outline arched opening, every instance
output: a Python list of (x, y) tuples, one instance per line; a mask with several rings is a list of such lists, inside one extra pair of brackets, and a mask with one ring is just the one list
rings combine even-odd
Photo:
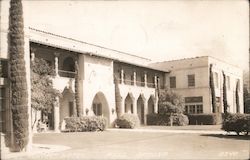
[(144, 124), (144, 119), (145, 113), (144, 106), (145, 108), (144, 102), (145, 104), (145, 99), (143, 95), (140, 95), (137, 101), (137, 110), (138, 116), (140, 120), (141, 124)]
[(125, 103), (124, 101), (125, 105), (125, 113), (133, 113), (133, 106), (134, 108), (133, 103), (134, 98), (132, 94), (133, 93), (128, 93), (128, 94), (125, 99)]
[(110, 113), (108, 103), (105, 96), (102, 92), (98, 92), (95, 96), (92, 103), (92, 109), (95, 115), (98, 116), (103, 116), (107, 118), (107, 121), (109, 125), (110, 119)]
[(71, 89), (65, 88), (62, 94), (62, 98), (60, 100), (60, 122), (62, 122), (65, 117), (69, 117), (73, 116), (73, 115), (75, 112), (74, 94), (74, 93)]
[(68, 77), (73, 78), (75, 74), (75, 62), (73, 58), (72, 57), (68, 57), (66, 58), (65, 58), (62, 64), (62, 70), (59, 70), (59, 75), (63, 77)]
[(148, 101), (148, 114), (150, 114), (155, 113), (154, 104), (154, 97), (151, 95)]

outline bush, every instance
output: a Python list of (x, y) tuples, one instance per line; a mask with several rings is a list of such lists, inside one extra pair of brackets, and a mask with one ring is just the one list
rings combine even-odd
[(222, 118), (221, 114), (211, 113), (213, 114), (189, 114), (187, 115), (189, 120), (189, 124), (192, 125), (212, 125), (221, 124), (222, 122)]
[(187, 116), (183, 114), (171, 114), (173, 115), (167, 114), (158, 114), (152, 113), (154, 114), (148, 114), (147, 117), (147, 124), (150, 125), (157, 125), (170, 126), (171, 124), (171, 117), (172, 119), (172, 125), (181, 126), (188, 125), (189, 121)]
[(223, 122), (222, 129), (228, 132), (232, 131), (237, 133), (238, 136), (241, 132), (245, 132), (247, 135), (250, 130), (250, 114), (242, 114), (236, 113), (238, 114), (228, 114), (225, 118)]
[(81, 117), (68, 117), (64, 119), (66, 124), (65, 129), (65, 131), (72, 132), (80, 132), (97, 131), (104, 131), (106, 129), (107, 121), (104, 117), (94, 116), (85, 116)]
[(120, 128), (135, 128), (139, 126), (140, 125), (140, 121), (137, 115), (132, 114), (128, 114), (126, 113), (122, 115), (121, 116), (121, 117), (117, 119), (116, 118), (115, 124)]

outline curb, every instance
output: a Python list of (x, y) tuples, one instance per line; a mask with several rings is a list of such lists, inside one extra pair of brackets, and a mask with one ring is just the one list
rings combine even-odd
[(168, 130), (152, 129), (107, 129), (107, 131), (114, 131), (121, 132), (125, 131), (134, 132), (141, 132), (158, 133), (182, 133), (199, 134), (224, 134), (228, 133), (224, 131), (212, 130), (211, 131), (205, 130)]

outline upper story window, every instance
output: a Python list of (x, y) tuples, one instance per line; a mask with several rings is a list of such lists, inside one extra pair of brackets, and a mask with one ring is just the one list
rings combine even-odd
[(6, 60), (0, 59), (0, 77), (7, 78), (8, 76), (8, 61)]
[(215, 86), (217, 88), (219, 88), (219, 82), (218, 73), (216, 72), (214, 72)]
[(193, 73), (192, 75), (188, 75), (188, 87), (194, 87), (195, 85), (195, 76)]
[(176, 88), (176, 78), (177, 77), (174, 76), (170, 77), (170, 88)]
[(228, 76), (226, 76), (226, 81), (227, 89), (230, 89), (230, 77)]

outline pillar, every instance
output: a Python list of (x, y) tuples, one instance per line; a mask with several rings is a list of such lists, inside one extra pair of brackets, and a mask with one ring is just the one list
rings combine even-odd
[(155, 99), (154, 104), (154, 113), (158, 113), (158, 95)]
[(157, 76), (155, 74), (154, 79), (154, 85), (156, 89), (157, 86)]
[(133, 114), (137, 115), (137, 102), (135, 98), (132, 100), (133, 106)]
[(134, 71), (133, 73), (133, 77), (134, 87), (136, 84), (136, 71)]
[(147, 100), (143, 100), (144, 110), (144, 125), (147, 125), (147, 121), (148, 107)]
[(124, 71), (125, 70), (121, 69), (121, 84), (124, 84)]
[(54, 62), (55, 60), (55, 74), (57, 78), (59, 75), (59, 71), (58, 62), (58, 58), (60, 54), (56, 52), (55, 54), (54, 52), (55, 57)]
[(31, 49), (31, 61), (34, 62), (35, 58), (35, 53), (36, 49), (32, 48)]
[(144, 82), (146, 88), (147, 86), (147, 73), (145, 71), (144, 76)]
[(120, 111), (121, 115), (125, 113), (125, 98), (121, 97), (121, 113)]
[(56, 102), (54, 104), (54, 130), (55, 132), (59, 132), (61, 130), (59, 130), (60, 116), (59, 108), (60, 104), (59, 102), (59, 98), (57, 95), (56, 100)]

